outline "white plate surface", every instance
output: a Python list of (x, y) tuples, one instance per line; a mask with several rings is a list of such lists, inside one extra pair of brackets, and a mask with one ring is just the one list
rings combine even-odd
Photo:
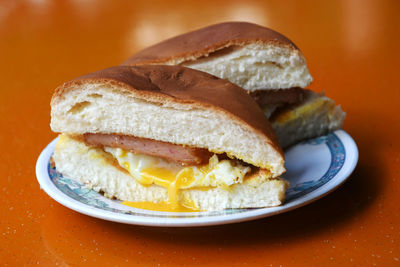
[(54, 150), (57, 139), (53, 140), (41, 153), (36, 164), (36, 175), (41, 187), (48, 195), (61, 204), (80, 213), (103, 219), (122, 223), (153, 226), (178, 227), (213, 225), (232, 223), (256, 219), (282, 213), (303, 206), (316, 200), (331, 192), (338, 187), (350, 176), (358, 161), (358, 149), (353, 139), (344, 130), (339, 130), (333, 133), (297, 144), (285, 152), (286, 164), (287, 171), (284, 176), (290, 183), (290, 187), (287, 191), (285, 204), (279, 207), (250, 209), (231, 209), (215, 212), (201, 212), (179, 213), (150, 211), (130, 207), (123, 205), (117, 200), (111, 200), (71, 179), (63, 176), (50, 166), (49, 160)]

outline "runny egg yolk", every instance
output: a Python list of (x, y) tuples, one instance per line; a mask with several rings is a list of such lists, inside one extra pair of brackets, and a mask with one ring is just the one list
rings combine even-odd
[[(217, 156), (213, 155), (210, 159), (208, 164), (197, 166), (189, 166), (185, 167), (180, 164), (168, 161), (157, 157), (134, 153), (118, 148), (105, 147), (105, 151), (113, 155), (117, 160), (120, 166), (127, 170), (137, 181), (143, 185), (148, 186), (154, 184), (161, 186), (167, 189), (168, 193), (168, 202), (158, 205), (157, 210), (166, 210), (160, 206), (164, 205), (173, 211), (186, 211), (178, 207), (183, 206), (192, 210), (198, 209), (193, 201), (179, 198), (179, 190), (191, 188), (205, 188), (218, 187), (226, 189), (230, 186), (237, 183), (242, 183), (245, 176), (250, 171), (250, 167), (244, 166), (233, 160), (219, 160)], [(125, 204), (149, 209), (150, 203), (143, 203), (139, 206), (132, 202), (122, 202)]]

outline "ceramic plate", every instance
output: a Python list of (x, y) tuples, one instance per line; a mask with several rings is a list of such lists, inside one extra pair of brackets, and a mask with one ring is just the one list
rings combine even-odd
[(111, 200), (73, 180), (62, 176), (55, 168), (51, 167), (49, 160), (54, 150), (57, 139), (53, 140), (42, 152), (38, 159), (36, 166), (36, 175), (41, 187), (48, 195), (61, 204), (71, 209), (87, 215), (103, 219), (122, 223), (143, 225), (176, 227), (212, 225), (240, 222), (270, 216), (291, 210), (305, 205), (322, 197), (331, 192), (343, 183), (353, 171), (357, 163), (358, 157), (358, 149), (353, 139), (342, 129), (328, 135), (306, 141), (298, 144), (285, 151), (286, 165), (287, 171), (283, 177), (290, 182), (290, 187), (287, 191), (285, 204), (280, 207), (248, 209), (231, 209), (214, 212), (190, 212), (186, 213), (150, 211), (130, 207), (123, 205), (117, 200)]

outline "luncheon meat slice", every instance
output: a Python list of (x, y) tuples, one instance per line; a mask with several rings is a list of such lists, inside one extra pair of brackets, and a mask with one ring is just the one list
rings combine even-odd
[(131, 151), (138, 153), (159, 157), (169, 160), (181, 163), (185, 165), (197, 165), (207, 163), (212, 154), (207, 149), (195, 148), (149, 139), (125, 135), (112, 134), (86, 133), (84, 136), (85, 143), (89, 145), (104, 147), (104, 146), (111, 147), (116, 147)]
[(299, 102), (303, 99), (303, 93), (304, 89), (296, 87), (296, 88), (285, 89), (271, 90), (260, 90), (252, 92), (250, 94), (258, 104), (260, 106), (264, 106), (270, 104), (293, 104)]

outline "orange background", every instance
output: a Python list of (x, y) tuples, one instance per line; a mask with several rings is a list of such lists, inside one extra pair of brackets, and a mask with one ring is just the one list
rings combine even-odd
[[(359, 266), (400, 266), (400, 190), (399, 73), (400, 1), (221, 1), (162, 1), (26, 0), (22, 1), (0, 1), (0, 148), (0, 265), (19, 266), (26, 264), (59, 265), (96, 265), (183, 266), (203, 265), (224, 266), (326, 266), (330, 265)], [(35, 176), (35, 164), (40, 151), (57, 135), (49, 129), (50, 98), (55, 87), (66, 81), (82, 74), (118, 64), (139, 49), (165, 38), (210, 24), (227, 20), (242, 20), (255, 22), (282, 32), (296, 43), (305, 54), (310, 71), (314, 78), (311, 88), (317, 91), (325, 90), (327, 95), (339, 102), (347, 113), (344, 129), (357, 141), (360, 152), (359, 164), (350, 179), (336, 191), (311, 205), (281, 215), (250, 222), (230, 225), (198, 228), (156, 228), (126, 225), (95, 219), (67, 209), (50, 198), (40, 189)]]

